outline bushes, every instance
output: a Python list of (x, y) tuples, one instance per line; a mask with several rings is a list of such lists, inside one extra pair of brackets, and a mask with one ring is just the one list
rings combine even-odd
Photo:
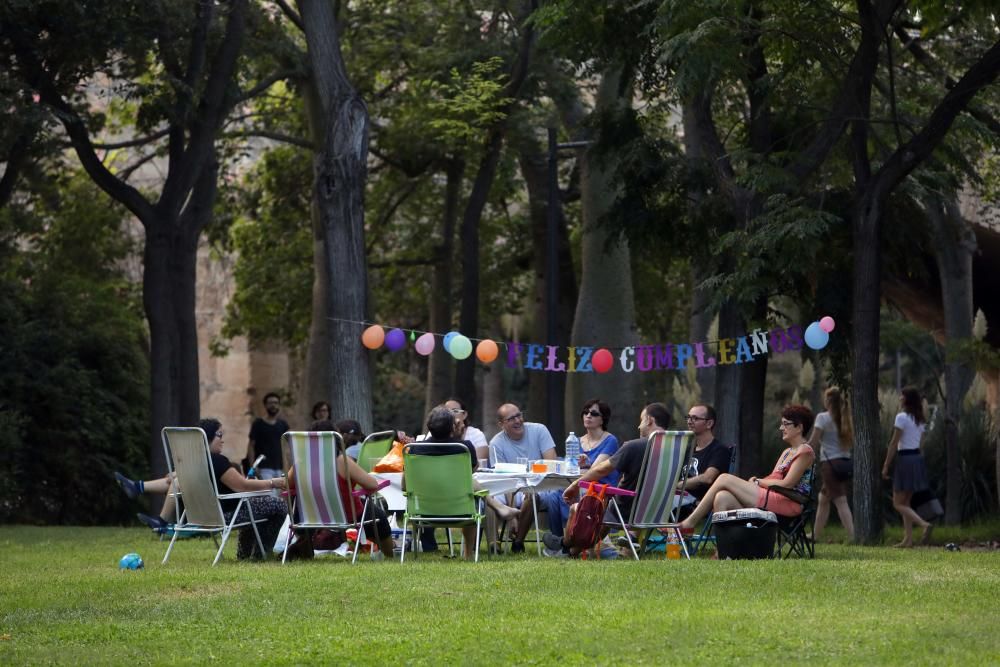
[(100, 197), (85, 180), (59, 182), (56, 190), (19, 210), (23, 218), (15, 221), (10, 208), (0, 210), (1, 247), (6, 259), (0, 271), (0, 522), (81, 524), (119, 522), (131, 515), (131, 507), (113, 487), (111, 472), (120, 468), (131, 472), (147, 468), (149, 377), (145, 331), (135, 286), (118, 267), (130, 251), (130, 240), (123, 230), (121, 210), (92, 204)]

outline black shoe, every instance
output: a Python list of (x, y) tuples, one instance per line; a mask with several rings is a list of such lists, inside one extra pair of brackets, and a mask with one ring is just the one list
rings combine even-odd
[(542, 541), (546, 548), (553, 551), (562, 550), (563, 548), (562, 537), (549, 532), (548, 532), (543, 535)]
[(137, 513), (137, 518), (143, 523), (153, 530), (156, 531), (163, 531), (168, 528), (170, 524), (159, 516), (153, 516), (142, 513)]
[(126, 477), (119, 472), (115, 472), (114, 475), (116, 481), (125, 494), (131, 499), (135, 499), (141, 492), (139, 483)]
[(521, 553), (525, 552), (525, 546), (523, 541), (513, 541), (511, 544), (511, 553)]

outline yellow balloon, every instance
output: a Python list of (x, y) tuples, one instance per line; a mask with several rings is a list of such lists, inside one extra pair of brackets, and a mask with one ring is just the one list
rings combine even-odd
[(368, 349), (373, 350), (377, 349), (383, 345), (385, 338), (385, 333), (383, 328), (378, 325), (372, 325), (363, 332), (361, 339), (364, 346)]
[(497, 357), (499, 353), (499, 349), (496, 343), (489, 339), (484, 339), (476, 346), (476, 356), (482, 363), (487, 364), (492, 363)]

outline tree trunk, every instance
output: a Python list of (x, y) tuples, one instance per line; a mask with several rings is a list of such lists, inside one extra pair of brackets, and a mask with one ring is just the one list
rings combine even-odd
[[(945, 334), (948, 342), (967, 340), (972, 337), (973, 311), (972, 257), (976, 249), (975, 235), (962, 217), (957, 203), (953, 198), (942, 201), (928, 201), (925, 207), (931, 226), (936, 259), (939, 271), (945, 322)], [(966, 364), (949, 360), (945, 366), (945, 411), (946, 486), (945, 523), (958, 525), (962, 517), (962, 467), (958, 439), (958, 433), (964, 399), (974, 377), (974, 370)]]
[[(433, 265), (429, 309), (430, 313), (429, 331), (440, 333), (451, 330), (454, 300), (452, 293), (454, 257), (454, 238), (464, 172), (464, 161), (455, 158), (447, 164), (444, 208), (442, 218), (442, 243), (434, 250), (437, 260)], [(452, 392), (452, 357), (441, 349), (437, 350), (428, 357), (427, 372), (427, 384), (424, 413), (428, 414), (431, 408), (446, 399)], [(471, 411), (475, 412), (475, 407), (467, 403)]]
[[(715, 436), (727, 445), (734, 444), (741, 448), (739, 452), (741, 465), (745, 465), (740, 437), (740, 414), (741, 372), (739, 364), (716, 365), (716, 380), (714, 405), (717, 415), (717, 419), (714, 431)], [(727, 300), (719, 310), (719, 338), (735, 338), (745, 332), (743, 321), (738, 308), (731, 300)], [(760, 471), (752, 470), (748, 474), (758, 475)], [(741, 467), (741, 472), (746, 471)]]
[[(480, 283), (479, 260), (479, 224), (494, 181), (509, 123), (509, 115), (513, 110), (515, 101), (520, 97), (523, 85), (526, 80), (534, 41), (534, 26), (529, 20), (537, 5), (537, 0), (525, 0), (519, 20), (521, 31), (517, 54), (512, 62), (509, 79), (503, 90), (503, 95), (510, 100), (505, 106), (499, 119), (494, 122), (487, 135), (483, 153), (463, 216), (460, 235), (461, 241), (462, 277), (460, 329), (463, 334), (470, 337), (479, 337), (479, 301)], [(470, 405), (475, 405), (475, 377), (476, 359), (474, 354), (467, 359), (457, 363), (455, 386), (455, 393)]]
[[(587, 152), (581, 160), (581, 183), (583, 226), (581, 254), (581, 280), (571, 336), (571, 345), (578, 346), (608, 347), (612, 352), (614, 363), (610, 372), (603, 374), (592, 372), (568, 373), (566, 397), (566, 428), (579, 431), (582, 427), (578, 413), (583, 401), (597, 397), (614, 404), (616, 415), (626, 424), (637, 418), (642, 406), (638, 405), (637, 371), (625, 373), (618, 362), (623, 347), (636, 345), (635, 308), (631, 277), (630, 251), (624, 241), (610, 242), (608, 232), (600, 223), (614, 201), (617, 194), (610, 184), (616, 168), (611, 153), (598, 158)], [(627, 103), (620, 93), (621, 73), (606, 73), (600, 83), (593, 114), (599, 115), (611, 112)]]
[[(546, 254), (549, 192), (548, 159), (536, 143), (523, 141), (519, 153), (519, 163), (528, 191), (532, 241), (534, 250), (532, 261), (534, 276), (534, 305), (531, 340), (561, 346), (568, 345), (577, 296), (568, 236), (562, 206), (557, 203), (558, 236), (557, 245), (558, 267), (558, 284), (557, 320), (559, 324), (554, 341), (548, 339), (547, 318), (549, 310)], [(537, 420), (544, 419), (555, 439), (565, 432), (562, 410), (556, 415), (548, 415), (549, 381), (553, 381), (557, 405), (562, 406), (565, 400), (566, 375), (562, 373), (536, 373), (531, 375), (526, 410)]]
[[(310, 217), (313, 240), (313, 262), (314, 276), (311, 297), (311, 319), (305, 360), (304, 399), (299, 401), (298, 413), (306, 424), (312, 421), (311, 408), (314, 403), (321, 400), (328, 401), (332, 391), (329, 354), (330, 350), (328, 312), (329, 292), (331, 283), (327, 259), (324, 227), (317, 200), (314, 196), (310, 206)], [(303, 84), (303, 96), (310, 136), (315, 146), (321, 145), (324, 139), (324, 123), (322, 110), (313, 83), (309, 81)], [(331, 419), (339, 419), (332, 412)]]
[[(740, 400), (739, 468), (742, 475), (747, 477), (757, 474), (767, 473), (767, 463), (762, 460), (765, 392), (768, 367), (768, 355), (763, 355), (753, 361), (739, 366), (741, 387)], [(763, 322), (767, 311), (767, 301), (764, 299), (756, 305), (754, 316), (755, 321)]]
[(348, 79), (341, 52), (333, 4), (321, 0), (299, 0), (298, 4), (304, 25), (312, 78), (325, 122), (323, 141), (315, 156), (315, 195), (325, 234), (327, 265), (331, 281), (328, 302), (330, 317), (328, 324), (330, 359), (331, 413), (341, 418), (355, 418), (367, 431), (372, 428), (371, 374), (367, 352), (359, 343), (359, 323), (367, 318), (367, 271), (364, 238), (364, 190), (367, 173), (369, 122), (367, 107)]
[(852, 341), (853, 362), (852, 381), (852, 413), (855, 439), (853, 451), (854, 464), (853, 507), (856, 541), (862, 544), (878, 544), (881, 540), (883, 527), (881, 504), (881, 479), (880, 475), (883, 450), (880, 429), (878, 396), (880, 282), (881, 260), (879, 230), (882, 205), (872, 197), (865, 197), (857, 207), (852, 218), (854, 255), (853, 268), (852, 315), (853, 324)]

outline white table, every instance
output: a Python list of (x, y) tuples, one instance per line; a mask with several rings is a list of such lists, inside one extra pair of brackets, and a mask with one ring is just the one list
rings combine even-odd
[[(541, 552), (540, 530), (538, 526), (537, 495), (540, 491), (564, 489), (579, 476), (551, 473), (500, 473), (483, 471), (474, 473), (473, 478), (481, 488), (489, 491), (492, 496), (525, 491), (537, 497), (533, 499), (533, 510), (536, 529), (536, 544), (539, 556)], [(402, 491), (402, 473), (372, 473), (378, 480), (388, 480), (391, 484), (380, 491), (390, 511), (405, 511), (407, 502)]]

